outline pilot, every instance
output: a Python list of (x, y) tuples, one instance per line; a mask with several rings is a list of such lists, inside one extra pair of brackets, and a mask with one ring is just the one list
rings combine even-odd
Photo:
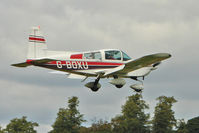
[(109, 54), (107, 54), (106, 57), (106, 59), (110, 59), (114, 60), (114, 59), (113, 55)]

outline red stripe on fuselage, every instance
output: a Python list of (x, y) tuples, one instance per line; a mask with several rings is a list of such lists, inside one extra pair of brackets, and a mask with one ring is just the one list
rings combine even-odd
[[(91, 62), (87, 61), (61, 61), (60, 60), (61, 64), (66, 64), (66, 62), (71, 62), (69, 63), (76, 62), (87, 62), (88, 65), (98, 66), (98, 65), (102, 66), (100, 65), (107, 66), (105, 65), (110, 66), (116, 66), (123, 65), (123, 63), (119, 63), (107, 62), (93, 62), (89, 61)], [(57, 65), (57, 61), (51, 61), (47, 63), (45, 64), (52, 64)], [(30, 62), (35, 60), (33, 60), (27, 59), (29, 60), (26, 60), (27, 63), (32, 63)]]
[(28, 59), (27, 58), (26, 63), (31, 64), (31, 60), (32, 62), (33, 60)]
[[(68, 63), (68, 62), (72, 63), (73, 62), (87, 62), (88, 65), (92, 65), (96, 66), (100, 65), (101, 67), (101, 65), (105, 66), (103, 65), (107, 66), (105, 65), (112, 66), (118, 66), (123, 64), (124, 63), (119, 63), (105, 62), (94, 62), (84, 61), (61, 61), (60, 60), (61, 64), (66, 64), (66, 62)], [(47, 64), (57, 64), (57, 61), (52, 61)]]

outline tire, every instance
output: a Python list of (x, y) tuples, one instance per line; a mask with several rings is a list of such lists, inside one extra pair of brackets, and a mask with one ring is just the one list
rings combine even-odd
[(114, 85), (118, 88), (122, 88), (124, 86), (122, 85)]
[(96, 87), (98, 86), (95, 86), (91, 88), (92, 91), (96, 92), (100, 89)]

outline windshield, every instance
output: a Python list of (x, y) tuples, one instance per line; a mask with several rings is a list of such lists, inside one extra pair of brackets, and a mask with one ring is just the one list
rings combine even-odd
[(105, 51), (105, 59), (112, 60), (121, 60), (121, 52), (120, 51), (112, 50), (110, 51)]
[(126, 61), (131, 59), (127, 54), (122, 51), (123, 59), (123, 61)]

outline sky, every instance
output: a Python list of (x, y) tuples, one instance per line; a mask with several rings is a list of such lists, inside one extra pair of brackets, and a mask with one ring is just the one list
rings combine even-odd
[(53, 1), (45, 0), (0, 0), (0, 14), (1, 18), (0, 25), (0, 57), (1, 61), (0, 74), (0, 125), (4, 127), (8, 124), (11, 119), (26, 116), (29, 121), (39, 122), (40, 126), (36, 130), (40, 133), (51, 131), (51, 126), (55, 120), (59, 108), (67, 107), (68, 97), (77, 96), (80, 102), (79, 109), (87, 121), (84, 125), (88, 126), (94, 118), (102, 118), (108, 121), (116, 115), (121, 113), (121, 107), (125, 102), (128, 96), (136, 93), (128, 87), (136, 82), (127, 78), (127, 84), (121, 89), (116, 88), (110, 84), (104, 79), (99, 82), (103, 85), (98, 92), (93, 92), (84, 86), (85, 83), (94, 79), (89, 79), (85, 82), (78, 80), (67, 79), (65, 75), (49, 74), (50, 71), (42, 68), (30, 67), (23, 69), (10, 66), (10, 64), (24, 62), (26, 58), (28, 41), (28, 37), (31, 27), (36, 26), (40, 26), (45, 37), (49, 50), (84, 51), (88, 51), (102, 49), (121, 49), (134, 59), (150, 54), (162, 52), (170, 53), (172, 57), (161, 64), (159, 68), (146, 77), (144, 83), (145, 88), (143, 92), (143, 98), (151, 108), (147, 111), (153, 116), (154, 108), (157, 102), (155, 99), (159, 96), (163, 95), (168, 96), (174, 96), (178, 102), (174, 104), (173, 108), (176, 118), (188, 120), (199, 115), (199, 96), (199, 87), (198, 83), (199, 67), (199, 44), (199, 13), (199, 0), (121, 0), (51, 0)]

